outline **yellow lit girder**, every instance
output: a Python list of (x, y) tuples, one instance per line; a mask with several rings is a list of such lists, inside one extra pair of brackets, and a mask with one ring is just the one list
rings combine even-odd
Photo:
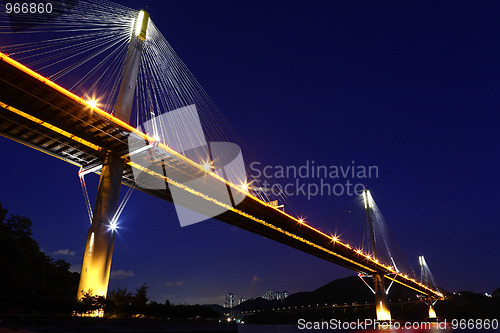
[(72, 140), (84, 145), (97, 151), (101, 148), (100, 147), (92, 143), (77, 136), (57, 127), (37, 118), (4, 103), (0, 101), (0, 107), (4, 108), (31, 121), (49, 129), (56, 133), (60, 134)]

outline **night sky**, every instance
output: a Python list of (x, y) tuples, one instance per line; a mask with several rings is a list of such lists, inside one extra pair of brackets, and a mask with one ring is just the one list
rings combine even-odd
[[(147, 1), (117, 1), (132, 8), (141, 9), (148, 3), (152, 19), (263, 165), (300, 166), (311, 160), (317, 165), (373, 165), (379, 168), (378, 178), (352, 180), (368, 185), (392, 232), (410, 261), (417, 268), (419, 253), (424, 255), (439, 285), (450, 291), (469, 290), (488, 293), (500, 286), (499, 255), (499, 150), (500, 26), (498, 1), (379, 1)], [(227, 292), (248, 298), (264, 294), (266, 290), (308, 291), (353, 272), (264, 238), (214, 220), (181, 228), (172, 204), (136, 191), (124, 211), (115, 245), (110, 288), (127, 287), (132, 290), (146, 283), (152, 300), (193, 303), (222, 303)], [(0, 166), (0, 202), (10, 213), (32, 217), (34, 237), (50, 256), (70, 262), (75, 270), (80, 269), (89, 224), (76, 167), (1, 137), (2, 162)], [(362, 208), (356, 196), (290, 197), (297, 212), (311, 224), (357, 245), (356, 235), (363, 230), (363, 219), (353, 218)], [(95, 197), (98, 175), (88, 175), (87, 180), (92, 201)]]

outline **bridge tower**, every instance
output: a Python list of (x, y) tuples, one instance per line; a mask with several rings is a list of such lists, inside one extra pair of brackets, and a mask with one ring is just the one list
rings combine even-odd
[[(386, 321), (390, 321), (391, 317), (387, 295), (386, 291), (384, 278), (384, 274), (377, 272), (373, 274), (374, 284), (375, 303), (377, 320)], [(374, 230), (373, 221), (373, 200), (370, 193), (368, 189), (365, 189), (363, 194), (365, 206), (366, 215), (368, 226), (373, 256), (378, 259), (378, 253), (376, 245), (376, 238)]]
[[(421, 269), (421, 274), (420, 278), (421, 282), (427, 285), (431, 285), (437, 289), (435, 285), (434, 280), (431, 273), (429, 268), (423, 255), (419, 255), (419, 262)], [(425, 296), (427, 297), (422, 297), (423, 301), (427, 304), (428, 308), (428, 318), (432, 320), (438, 319), (436, 313), (434, 309), (434, 306), (438, 299), (430, 296)]]
[[(106, 297), (107, 293), (116, 228), (112, 220), (118, 208), (119, 198), (124, 162), (118, 155), (108, 151), (103, 163), (93, 215), (92, 223), (88, 233), (77, 296), (80, 300), (89, 290), (93, 295)], [(129, 44), (114, 116), (129, 124), (134, 97), (141, 56), (149, 19), (149, 13), (141, 11), (136, 19)]]

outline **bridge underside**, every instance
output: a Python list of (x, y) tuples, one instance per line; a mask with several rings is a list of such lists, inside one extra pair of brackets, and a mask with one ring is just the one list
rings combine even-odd
[[(172, 197), (169, 188), (177, 185), (168, 183), (166, 189), (158, 190), (139, 187), (135, 182), (128, 149), (128, 140), (130, 135), (137, 135), (136, 130), (101, 110), (89, 107), (86, 102), (0, 53), (0, 135), (11, 139), (85, 169), (99, 171), (98, 167), (102, 165), (106, 152), (110, 151), (122, 157), (125, 161), (126, 166), (123, 173), (122, 183), (172, 203)], [(296, 219), (274, 208), (251, 196), (247, 196), (242, 202), (216, 217), (216, 219), (290, 246), (336, 264), (355, 271), (370, 274), (377, 272), (384, 274), (394, 273), (389, 268), (357, 252), (346, 244), (333, 240), (332, 237), (304, 224), (298, 223)], [(205, 172), (179, 158), (172, 157), (166, 160), (171, 169), (193, 176)], [(432, 295), (436, 293), (416, 282), (401, 275), (395, 275), (394, 280), (424, 295)], [(199, 210), (199, 207), (189, 207), (200, 197), (188, 192), (181, 203), (176, 199), (175, 204)], [(149, 145), (148, 139), (140, 135), (136, 137)]]

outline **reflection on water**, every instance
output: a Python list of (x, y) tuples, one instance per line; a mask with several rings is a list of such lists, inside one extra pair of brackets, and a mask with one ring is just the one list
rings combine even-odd
[(341, 329), (337, 327), (330, 326), (329, 329), (326, 324), (324, 329), (314, 329), (313, 327), (307, 328), (302, 324), (302, 330), (299, 325), (242, 325), (238, 327), (238, 333), (281, 333), (314, 332), (354, 332), (377, 333), (448, 333), (452, 332), (459, 333), (474, 333), (478, 332), (491, 333), (500, 333), (500, 329), (479, 329), (473, 330), (465, 329), (463, 330), (459, 329), (453, 330), (450, 324), (440, 323), (425, 323), (429, 326), (422, 325), (418, 328), (409, 328), (405, 328), (405, 323), (399, 323), (399, 329), (392, 327), (393, 328), (385, 327), (387, 328), (380, 327), (376, 329), (372, 327), (365, 327), (362, 329)]

